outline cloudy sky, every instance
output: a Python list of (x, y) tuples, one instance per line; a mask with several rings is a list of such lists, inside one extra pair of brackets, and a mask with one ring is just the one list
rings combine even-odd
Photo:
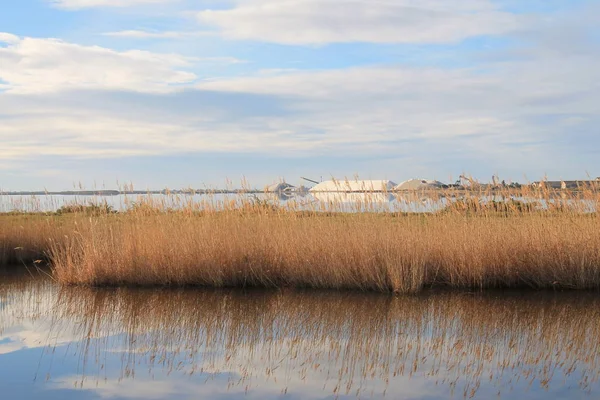
[(116, 188), (117, 182), (131, 181), (139, 188), (216, 187), (245, 178), (256, 187), (284, 178), (295, 185), (300, 176), (402, 180), (415, 177), (455, 180), (463, 171), (487, 182), (495, 172), (506, 180), (525, 181), (544, 177), (563, 179), (600, 176), (600, 0), (47, 0), (0, 0), (0, 188), (6, 190), (37, 189), (70, 189), (76, 182), (88, 187)]

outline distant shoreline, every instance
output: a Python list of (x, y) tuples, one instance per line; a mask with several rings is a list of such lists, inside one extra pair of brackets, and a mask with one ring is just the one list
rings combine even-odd
[(230, 190), (210, 190), (206, 189), (169, 190), (163, 189), (165, 190), (149, 190), (129, 191), (107, 190), (62, 191), (22, 191), (0, 192), (0, 196), (42, 196), (51, 195), (74, 196), (82, 195), (83, 196), (107, 196), (130, 195), (136, 195), (159, 194), (163, 195), (172, 194), (241, 194), (248, 193), (250, 194), (265, 193), (265, 190), (244, 190), (240, 189)]
[[(303, 188), (300, 190), (289, 190), (273, 191), (254, 189), (182, 189), (172, 190), (168, 189), (158, 190), (138, 190), (130, 191), (108, 190), (57, 191), (0, 191), (0, 196), (98, 196), (105, 197), (125, 195), (185, 195), (240, 194), (248, 194), (283, 193), (288, 194), (307, 193), (311, 191), (307, 188)], [(434, 188), (407, 190), (344, 190), (322, 191), (320, 192), (325, 193), (410, 193), (414, 192), (419, 193), (424, 193), (446, 192), (449, 190), (455, 193), (492, 192), (505, 192), (506, 190), (519, 189), (518, 187), (509, 187), (495, 186), (487, 184), (483, 184), (479, 186), (472, 188), (461, 186), (446, 185), (444, 188)], [(579, 187), (571, 187), (563, 188), (550, 186), (544, 189), (555, 190), (559, 192), (572, 193), (591, 189), (586, 185)], [(533, 185), (523, 185), (537, 189), (541, 189)]]

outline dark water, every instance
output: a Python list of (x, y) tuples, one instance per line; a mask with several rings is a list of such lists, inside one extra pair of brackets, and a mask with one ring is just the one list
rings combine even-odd
[(61, 289), (45, 279), (4, 274), (0, 276), (0, 399), (94, 399), (98, 398), (183, 399), (211, 398), (228, 399), (312, 399), (337, 398), (442, 399), (450, 398), (553, 399), (600, 398), (600, 295), (591, 293), (463, 294), (438, 293), (414, 297), (397, 297), (369, 294), (284, 291), (278, 292), (123, 290)]

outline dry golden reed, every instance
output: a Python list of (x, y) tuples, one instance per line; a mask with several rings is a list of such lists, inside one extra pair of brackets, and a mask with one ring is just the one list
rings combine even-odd
[[(436, 213), (406, 214), (395, 212), (334, 212), (341, 204), (280, 206), (276, 203), (247, 197), (214, 202), (193, 202), (183, 196), (174, 207), (174, 202), (149, 197), (129, 204), (129, 211), (118, 213), (80, 210), (70, 215), (43, 217), (4, 217), (1, 241), (5, 259), (10, 259), (13, 246), (48, 253), (56, 280), (65, 284), (88, 285), (147, 285), (231, 287), (299, 287), (366, 290), (409, 293), (431, 286), (480, 289), (502, 287), (600, 289), (600, 227), (597, 210), (600, 197), (596, 190), (565, 192), (525, 188), (517, 190), (457, 192), (452, 190), (402, 195), (412, 201), (426, 195), (447, 206)], [(354, 210), (377, 209), (366, 197)]]
[(52, 239), (59, 240), (60, 234), (73, 231), (67, 228), (63, 233), (62, 229), (65, 221), (58, 221), (54, 218), (41, 215), (26, 214), (20, 215), (0, 215), (0, 266), (16, 264), (29, 264), (38, 260), (45, 259)]

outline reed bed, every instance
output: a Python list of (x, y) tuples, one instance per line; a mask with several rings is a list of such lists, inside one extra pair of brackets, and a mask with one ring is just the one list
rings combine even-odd
[(65, 215), (1, 217), (0, 261), (15, 258), (15, 248), (27, 249), (29, 255), (45, 254), (52, 265), (54, 278), (65, 285), (122, 286), (296, 287), (370, 290), (384, 292), (413, 293), (432, 286), (475, 289), (499, 288), (570, 289), (600, 289), (600, 225), (597, 213), (600, 197), (596, 189), (569, 192), (522, 188), (517, 190), (456, 192), (452, 190), (398, 195), (406, 202), (431, 201), (445, 206), (428, 212), (404, 213), (382, 208), (366, 194), (351, 205), (333, 200), (326, 203), (288, 203), (284, 206), (275, 201), (246, 197), (225, 200), (194, 202), (185, 197), (157, 199), (149, 196), (132, 201), (124, 212), (114, 212), (108, 207), (79, 207)]
[(0, 214), (0, 267), (10, 265), (30, 265), (36, 262), (48, 260), (48, 253), (51, 243), (55, 243), (63, 237), (69, 232), (73, 232), (74, 225), (70, 226), (65, 220), (40, 214), (23, 214), (12, 213), (8, 214)]

